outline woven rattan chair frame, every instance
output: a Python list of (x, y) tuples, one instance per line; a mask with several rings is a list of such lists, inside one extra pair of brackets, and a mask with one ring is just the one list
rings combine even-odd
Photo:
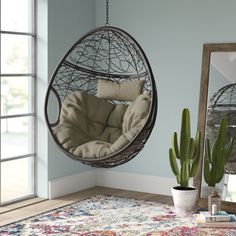
[[(132, 36), (120, 28), (108, 26), (99, 27), (89, 32), (79, 39), (69, 50), (61, 60), (55, 70), (49, 83), (45, 101), (45, 118), (49, 131), (58, 147), (68, 156), (85, 164), (96, 167), (103, 167), (108, 168), (117, 166), (127, 162), (133, 158), (141, 151), (150, 135), (155, 123), (157, 111), (157, 94), (155, 80), (148, 60), (142, 48)], [(74, 155), (65, 149), (59, 142), (55, 134), (55, 128), (59, 123), (61, 106), (65, 97), (77, 90), (82, 90), (94, 95), (96, 95), (98, 79), (108, 79), (114, 81), (121, 82), (129, 80), (145, 80), (143, 92), (150, 94), (151, 98), (151, 104), (149, 113), (145, 124), (132, 141), (122, 149), (100, 159), (90, 158), (84, 158)], [(49, 102), (51, 94), (53, 93), (58, 103), (58, 112), (56, 121), (50, 121), (49, 111), (51, 107)], [(125, 102), (110, 100), (113, 104), (121, 103), (128, 104)]]

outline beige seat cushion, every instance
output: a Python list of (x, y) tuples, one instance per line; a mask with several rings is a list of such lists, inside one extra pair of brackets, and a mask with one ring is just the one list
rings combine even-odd
[(144, 95), (145, 94), (138, 96), (135, 101), (130, 104), (127, 109), (125, 113), (123, 118), (122, 129), (122, 133), (125, 133), (133, 129), (135, 129), (141, 126), (145, 123), (147, 117), (150, 109), (150, 97), (148, 94)]
[(107, 80), (99, 80), (98, 82), (97, 93), (97, 97), (103, 98), (109, 100), (128, 101), (134, 101), (142, 92), (145, 81), (143, 80), (137, 80), (126, 82), (118, 82)]
[(149, 111), (150, 101), (148, 97), (143, 95), (138, 96), (137, 99), (128, 106), (120, 104), (118, 105), (112, 104), (102, 99), (84, 92), (77, 91), (66, 98), (62, 105), (59, 124), (56, 129), (56, 135), (59, 141), (65, 149), (77, 156), (85, 158), (102, 158), (113, 153), (126, 146), (136, 135), (144, 125)]

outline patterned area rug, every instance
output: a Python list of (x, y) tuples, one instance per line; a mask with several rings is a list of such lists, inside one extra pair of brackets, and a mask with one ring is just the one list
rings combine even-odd
[(63, 236), (138, 236), (140, 235), (145, 236), (190, 236), (212, 235), (217, 236), (225, 235), (230, 236), (236, 236), (236, 229), (200, 229), (195, 227), (191, 217), (181, 218), (175, 215), (173, 207), (155, 202), (130, 199), (104, 195), (97, 195), (97, 196), (60, 208), (54, 210), (31, 218), (1, 227), (0, 232), (1, 236), (11, 235), (18, 236), (35, 236), (48, 235), (52, 236), (56, 235)]

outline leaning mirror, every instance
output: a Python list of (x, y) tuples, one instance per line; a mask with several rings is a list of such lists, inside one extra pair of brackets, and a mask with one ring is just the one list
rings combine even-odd
[(205, 150), (207, 150), (206, 140), (208, 140), (211, 147), (216, 139), (219, 129), (221, 120), (225, 118), (227, 122), (226, 128), (225, 143), (229, 143), (230, 137), (236, 137), (236, 43), (225, 43), (223, 44), (204, 44), (203, 49), (202, 69), (200, 93), (199, 107), (198, 126), (203, 138), (202, 140), (201, 147), (200, 164), (198, 172), (194, 180), (194, 184), (199, 190), (199, 207), (203, 208), (207, 208), (207, 197), (209, 193), (215, 190), (220, 193), (222, 201), (222, 209), (231, 212), (236, 212), (236, 139), (233, 145), (231, 153), (222, 168), (222, 175), (220, 174), (221, 170), (217, 167), (211, 177), (217, 175), (220, 177), (215, 179), (217, 181), (207, 179), (207, 166)]

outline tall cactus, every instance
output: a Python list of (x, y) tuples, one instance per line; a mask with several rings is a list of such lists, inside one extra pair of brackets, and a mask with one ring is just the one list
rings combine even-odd
[[(189, 178), (194, 177), (197, 171), (199, 162), (200, 146), (200, 133), (201, 132), (197, 131), (195, 139), (191, 138), (190, 121), (190, 116), (189, 109), (185, 108), (182, 113), (181, 133), (180, 136), (180, 143), (178, 146), (178, 140), (176, 131), (174, 133), (172, 142), (172, 146), (169, 150), (169, 159), (172, 171), (176, 177), (178, 183), (181, 187), (186, 188), (189, 186)], [(179, 167), (177, 162), (179, 162), (180, 168)]]
[(223, 177), (224, 173), (224, 166), (232, 152), (234, 139), (230, 138), (227, 143), (226, 136), (227, 126), (227, 122), (225, 118), (223, 118), (220, 123), (220, 127), (217, 136), (216, 140), (213, 143), (211, 148), (210, 142), (208, 138), (206, 140), (205, 146), (204, 167), (204, 177), (205, 181), (208, 185), (209, 186), (213, 186), (213, 187), (218, 183), (220, 182)]

